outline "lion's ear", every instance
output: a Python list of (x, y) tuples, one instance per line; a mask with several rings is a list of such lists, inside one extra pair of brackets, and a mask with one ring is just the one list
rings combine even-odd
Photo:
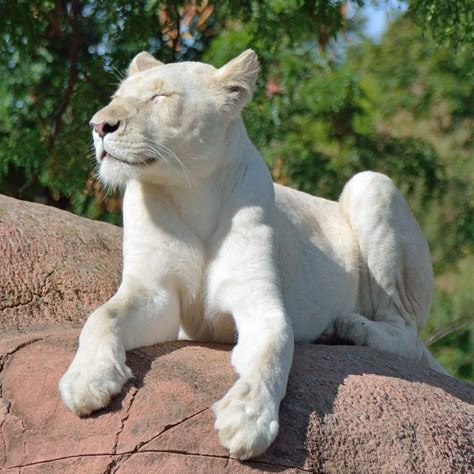
[(150, 53), (143, 51), (136, 55), (130, 64), (127, 71), (129, 76), (135, 73), (165, 64), (158, 60), (153, 57)]
[(238, 114), (250, 100), (253, 94), (259, 70), (259, 62), (256, 54), (253, 50), (248, 49), (232, 60), (217, 70), (214, 74), (214, 78), (221, 93), (222, 103), (225, 109), (233, 114)]

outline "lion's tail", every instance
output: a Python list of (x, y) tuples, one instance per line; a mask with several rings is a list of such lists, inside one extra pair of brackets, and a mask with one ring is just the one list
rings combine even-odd
[(419, 338), (419, 344), (422, 349), (422, 353), (421, 362), (425, 365), (436, 371), (445, 375), (453, 376), (447, 372), (431, 353), (423, 341)]

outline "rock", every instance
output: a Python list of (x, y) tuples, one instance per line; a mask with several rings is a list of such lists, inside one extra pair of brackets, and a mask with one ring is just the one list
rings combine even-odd
[(0, 419), (2, 438), (0, 445), (0, 466), (4, 471), (49, 472), (152, 472), (300, 472), (401, 473), (467, 472), (474, 461), (472, 438), (474, 427), (473, 390), (470, 386), (398, 358), (361, 347), (301, 345), (297, 347), (286, 398), (281, 407), (281, 431), (276, 441), (266, 454), (254, 461), (242, 463), (229, 459), (226, 450), (221, 447), (213, 427), (214, 418), (210, 408), (213, 402), (223, 396), (235, 379), (228, 346), (174, 342), (136, 350), (128, 354), (128, 362), (136, 377), (110, 407), (82, 420), (66, 410), (60, 400), (56, 384), (75, 353), (78, 331), (58, 329), (3, 338), (0, 345), (1, 375)]
[(48, 206), (20, 201), (0, 195), (0, 332), (11, 329), (44, 328), (58, 323), (78, 326), (92, 310), (112, 296), (118, 287), (121, 267), (121, 229), (115, 226), (86, 219)]
[[(281, 406), (280, 434), (270, 449), (258, 459), (242, 463), (227, 456), (213, 428), (214, 418), (209, 406), (227, 392), (236, 378), (230, 363), (230, 346), (176, 342), (136, 350), (128, 353), (127, 362), (136, 376), (108, 408), (82, 419), (67, 411), (60, 401), (57, 384), (75, 352), (79, 330), (75, 327), (94, 306), (110, 296), (119, 281), (120, 231), (112, 226), (88, 221), (51, 208), (0, 197), (0, 246), (13, 270), (9, 272), (3, 259), (0, 264), (0, 289), (8, 292), (0, 313), (0, 327), (5, 328), (0, 340), (0, 472), (46, 473), (159, 472), (165, 473), (210, 472), (425, 473), (470, 472), (474, 463), (472, 435), (474, 428), (473, 387), (398, 357), (363, 347), (302, 345), (296, 348), (287, 395)], [(43, 269), (52, 260), (56, 265), (44, 283)], [(34, 303), (21, 299), (22, 295), (33, 295)], [(103, 238), (109, 250), (99, 243)], [(7, 319), (13, 314), (14, 324)]]

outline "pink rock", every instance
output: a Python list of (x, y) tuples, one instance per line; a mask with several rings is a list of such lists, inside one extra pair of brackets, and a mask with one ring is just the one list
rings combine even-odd
[[(255, 460), (242, 463), (228, 457), (213, 428), (212, 403), (224, 395), (236, 378), (230, 363), (230, 346), (174, 342), (136, 350), (128, 353), (128, 363), (136, 377), (108, 407), (87, 418), (79, 418), (66, 410), (60, 401), (57, 384), (75, 353), (79, 331), (75, 326), (96, 306), (112, 294), (120, 276), (120, 230), (42, 206), (0, 197), (0, 250), (7, 257), (0, 264), (0, 327), (4, 329), (0, 339), (0, 472), (53, 473), (152, 472), (156, 473), (221, 472), (421, 473), (472, 472), (474, 457), (472, 434), (474, 430), (473, 386), (439, 374), (404, 359), (363, 347), (300, 345), (296, 349), (287, 395), (281, 406), (280, 435), (267, 453)], [(60, 256), (55, 268), (44, 283), (42, 268)], [(35, 303), (27, 302), (30, 294), (35, 295)], [(98, 242), (106, 241), (108, 250)], [(9, 272), (8, 264), (16, 268)]]
[(82, 322), (97, 305), (111, 297), (118, 287), (121, 267), (121, 228), (87, 219), (50, 207), (21, 201), (0, 195), (0, 332), (11, 329), (22, 330), (33, 327), (42, 328), (59, 323), (72, 326)]

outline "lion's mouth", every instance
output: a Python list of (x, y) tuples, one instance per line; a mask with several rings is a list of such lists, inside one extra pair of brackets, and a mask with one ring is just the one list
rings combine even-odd
[(134, 162), (127, 160), (118, 158), (112, 155), (104, 150), (101, 155), (100, 159), (101, 163), (105, 158), (108, 158), (118, 162), (133, 166), (145, 166), (150, 164), (156, 160), (152, 159), (147, 159), (142, 161)]

